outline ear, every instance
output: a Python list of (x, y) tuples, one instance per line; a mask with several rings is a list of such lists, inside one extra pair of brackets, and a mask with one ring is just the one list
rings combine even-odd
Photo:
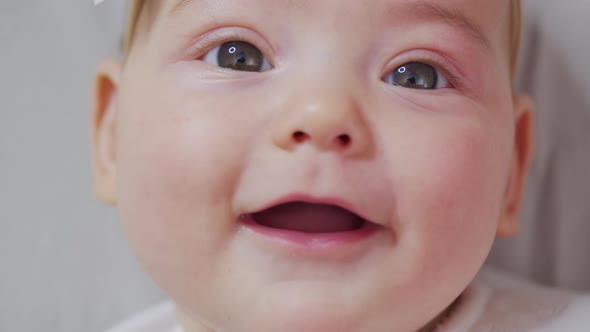
[(97, 70), (92, 101), (91, 132), (91, 151), (94, 181), (94, 187), (95, 193), (99, 199), (108, 204), (116, 204), (117, 199), (116, 194), (116, 134), (117, 102), (119, 90), (119, 84), (121, 79), (122, 67), (121, 63), (113, 59), (108, 59), (100, 63)]
[(518, 217), (518, 213), (520, 206), (525, 182), (528, 172), (534, 147), (533, 140), (533, 132), (534, 128), (533, 119), (534, 105), (531, 99), (525, 95), (514, 96), (515, 126), (513, 156), (508, 182), (504, 198), (503, 210), (498, 224), (497, 235), (501, 237), (510, 237), (515, 235), (518, 231), (519, 226)]

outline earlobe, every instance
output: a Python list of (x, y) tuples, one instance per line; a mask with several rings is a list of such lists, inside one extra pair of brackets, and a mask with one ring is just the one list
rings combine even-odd
[(506, 216), (505, 216), (500, 219), (498, 226), (496, 234), (498, 237), (502, 237), (506, 238), (515, 236), (518, 232), (520, 224), (518, 220), (515, 218), (510, 218)]
[(519, 226), (518, 219), (518, 213), (520, 206), (526, 178), (527, 177), (534, 147), (534, 140), (533, 136), (534, 130), (533, 117), (534, 105), (531, 99), (525, 95), (519, 95), (514, 97), (514, 112), (515, 119), (513, 153), (512, 162), (507, 187), (505, 192), (503, 210), (498, 223), (497, 236), (504, 237), (514, 236), (518, 231)]
[(100, 63), (98, 67), (96, 76), (92, 102), (91, 129), (91, 148), (94, 182), (94, 189), (98, 198), (108, 204), (116, 204), (117, 199), (116, 194), (116, 123), (117, 103), (122, 66), (119, 61), (113, 59), (109, 59)]

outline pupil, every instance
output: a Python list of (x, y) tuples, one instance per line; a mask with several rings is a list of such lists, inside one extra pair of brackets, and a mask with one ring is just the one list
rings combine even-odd
[(264, 57), (258, 48), (251, 44), (246, 42), (237, 41), (234, 41), (221, 44), (218, 55), (218, 64), (220, 67), (235, 70), (244, 71), (259, 72), (264, 64)]
[(437, 71), (431, 66), (423, 63), (415, 62), (408, 63), (400, 67), (392, 73), (393, 79), (393, 84), (398, 86), (416, 89), (434, 89), (437, 81)]

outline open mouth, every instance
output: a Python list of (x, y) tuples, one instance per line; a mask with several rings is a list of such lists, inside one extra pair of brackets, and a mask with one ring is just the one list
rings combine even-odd
[(263, 226), (275, 229), (313, 234), (351, 232), (358, 230), (364, 227), (368, 222), (356, 214), (350, 211), (335, 205), (327, 204), (318, 204), (317, 203), (299, 202), (290, 202), (278, 205), (272, 207), (250, 215), (253, 222)]

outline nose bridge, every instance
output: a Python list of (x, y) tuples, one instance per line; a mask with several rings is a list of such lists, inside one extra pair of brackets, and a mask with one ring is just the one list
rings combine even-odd
[(314, 80), (307, 76), (291, 92), (279, 111), (273, 123), (273, 140), (275, 145), (286, 150), (292, 150), (301, 145), (308, 144), (321, 151), (331, 151), (341, 153), (348, 156), (358, 156), (371, 151), (373, 142), (372, 133), (368, 124), (359, 91), (345, 80), (338, 80), (330, 81), (318, 79)]

